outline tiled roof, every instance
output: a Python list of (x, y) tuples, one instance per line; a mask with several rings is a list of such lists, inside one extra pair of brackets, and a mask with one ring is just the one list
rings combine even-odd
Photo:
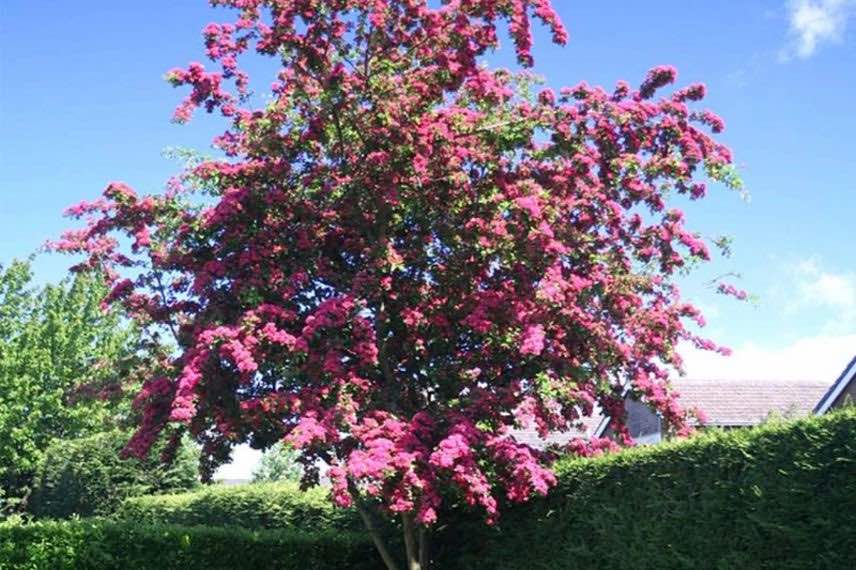
[(708, 425), (721, 426), (741, 426), (758, 424), (769, 417), (771, 413), (787, 417), (796, 416), (804, 416), (810, 414), (829, 387), (829, 383), (821, 381), (786, 382), (765, 380), (725, 381), (680, 379), (673, 382), (673, 386), (680, 395), (679, 403), (685, 408), (698, 407), (705, 413)]
[(575, 438), (586, 438), (591, 437), (598, 426), (603, 419), (602, 415), (596, 412), (593, 416), (581, 418), (582, 429), (563, 432), (555, 432), (548, 434), (547, 438), (541, 438), (535, 429), (520, 429), (512, 430), (512, 434), (518, 442), (527, 444), (536, 449), (542, 449), (551, 444), (563, 444)]
[[(722, 380), (678, 379), (672, 383), (675, 390), (680, 393), (679, 403), (684, 409), (699, 408), (706, 414), (707, 425), (730, 427), (757, 425), (772, 415), (795, 417), (809, 415), (829, 388), (829, 384), (822, 381)], [(547, 438), (541, 438), (534, 429), (519, 429), (512, 432), (517, 440), (536, 448), (543, 448), (552, 443), (561, 444), (578, 437), (591, 437), (603, 420), (603, 416), (596, 412), (593, 416), (582, 419), (582, 429), (568, 432), (549, 434)]]

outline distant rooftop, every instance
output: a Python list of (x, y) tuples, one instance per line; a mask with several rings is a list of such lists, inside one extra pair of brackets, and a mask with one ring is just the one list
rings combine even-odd
[[(674, 379), (671, 386), (680, 394), (679, 403), (683, 409), (698, 408), (704, 412), (707, 420), (706, 425), (716, 427), (736, 427), (757, 425), (774, 415), (790, 418), (809, 415), (830, 387), (829, 382), (818, 380), (746, 380)], [(519, 429), (512, 432), (517, 440), (536, 448), (543, 448), (550, 444), (562, 444), (576, 437), (587, 438), (599, 434), (598, 427), (603, 428), (604, 417), (597, 412), (591, 417), (582, 419), (582, 429), (550, 434), (545, 438), (541, 438), (534, 429)], [(639, 415), (655, 417), (651, 412), (641, 411), (642, 406), (637, 403), (635, 408), (628, 403), (629, 425), (634, 433), (634, 424), (644, 419)], [(645, 427), (635, 425), (636, 430)]]
[(541, 438), (535, 428), (519, 429), (512, 430), (512, 434), (517, 441), (528, 445), (537, 449), (542, 449), (551, 444), (563, 444), (575, 438), (588, 438), (594, 435), (598, 427), (603, 420), (603, 416), (596, 411), (593, 416), (581, 418), (582, 429), (563, 432), (555, 432), (551, 433), (545, 438)]
[(830, 382), (813, 380), (800, 381), (752, 380), (732, 380), (722, 381), (712, 380), (680, 379), (673, 382), (674, 388), (680, 395), (679, 402), (683, 408), (699, 407), (707, 416), (707, 425), (718, 426), (740, 426), (755, 425), (765, 420), (772, 414), (777, 414), (787, 417), (797, 417), (809, 415), (828, 389)]
[(229, 479), (215, 479), (216, 483), (226, 486), (232, 486), (248, 484), (252, 482), (252, 480), (248, 478), (231, 478)]

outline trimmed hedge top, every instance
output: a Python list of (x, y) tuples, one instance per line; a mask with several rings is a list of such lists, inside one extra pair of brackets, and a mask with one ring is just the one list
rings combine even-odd
[(345, 569), (372, 570), (381, 566), (370, 539), (363, 535), (345, 532), (307, 533), (290, 531), (247, 531), (235, 528), (185, 527), (170, 525), (152, 525), (91, 519), (80, 521), (52, 521), (23, 524), (16, 522), (0, 523), (0, 570), (236, 570), (340, 570)]
[(510, 509), (500, 521), (500, 528), (470, 534), (469, 552), (454, 562), (466, 568), (526, 569), (603, 568), (665, 569), (670, 568), (852, 568), (856, 543), (856, 407), (825, 416), (788, 423), (774, 423), (753, 429), (704, 433), (692, 439), (633, 449), (591, 460), (569, 459), (556, 465), (559, 483), (548, 498)]
[(302, 491), (296, 483), (257, 483), (237, 486), (211, 486), (195, 492), (127, 498), (116, 513), (116, 518), (147, 523), (160, 523), (185, 525), (236, 526), (248, 529), (294, 529), (304, 531), (321, 531), (333, 529), (363, 530), (362, 523), (354, 511), (338, 509), (331, 503), (327, 489), (318, 488)]
[[(567, 459), (556, 465), (559, 483), (547, 498), (507, 509), (496, 528), (485, 527), (481, 518), (448, 520), (449, 526), (432, 539), (436, 568), (518, 570), (555, 570), (585, 568), (631, 568), (638, 569), (851, 568), (856, 537), (856, 407), (828, 415), (789, 423), (775, 423), (752, 429), (704, 433), (691, 439), (632, 449), (594, 459)], [(195, 493), (126, 499), (119, 514), (135, 521), (314, 530), (362, 530), (354, 512), (334, 509), (322, 488), (303, 493), (294, 484), (261, 484), (236, 487), (213, 487)], [(231, 570), (257, 567), (244, 561), (235, 563)], [(239, 529), (212, 530), (228, 536)]]

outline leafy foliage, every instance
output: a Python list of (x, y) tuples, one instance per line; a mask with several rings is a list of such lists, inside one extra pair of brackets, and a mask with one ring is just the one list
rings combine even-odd
[(772, 422), (759, 428), (705, 434), (686, 441), (634, 449), (594, 459), (561, 461), (556, 467), (559, 483), (550, 497), (510, 509), (497, 529), (489, 532), (475, 524), (451, 529), (442, 552), (451, 553), (450, 567), (507, 569), (614, 568), (662, 569), (667, 568), (754, 568), (787, 569), (851, 567), (856, 537), (856, 407), (829, 415), (790, 423)]
[(256, 470), (253, 474), (253, 482), (260, 482), (298, 481), (302, 475), (302, 469), (297, 460), (299, 456), (298, 452), (290, 447), (280, 443), (278, 443), (264, 453)]
[(375, 569), (380, 565), (366, 536), (345, 532), (247, 531), (236, 528), (188, 527), (91, 520), (21, 524), (17, 522), (0, 523), (0, 570), (181, 570), (199, 568), (214, 570), (306, 570)]
[(74, 438), (108, 429), (131, 413), (119, 380), (128, 380), (137, 361), (140, 338), (133, 326), (123, 322), (117, 310), (102, 311), (101, 301), (108, 290), (102, 279), (95, 274), (80, 274), (71, 282), (34, 288), (29, 263), (15, 262), (5, 268), (0, 267), (0, 488), (4, 488), (9, 499), (19, 499), (26, 494), (37, 466), (51, 442), (61, 438)]
[(127, 497), (165, 492), (173, 492), (192, 489), (198, 485), (198, 453), (193, 445), (182, 445), (170, 465), (162, 463), (159, 457), (143, 459), (132, 458), (122, 459), (120, 453), (130, 436), (126, 432), (112, 431), (74, 440), (56, 440), (47, 448), (36, 473), (32, 495), (29, 502), (29, 511), (38, 517), (61, 518), (112, 514)]
[(209, 486), (195, 492), (153, 496), (143, 496), (126, 499), (116, 514), (118, 518), (129, 521), (186, 525), (233, 526), (249, 529), (291, 529), (307, 531), (323, 531), (361, 528), (361, 523), (353, 510), (340, 510), (330, 503), (328, 490), (317, 488), (302, 491), (296, 483), (259, 483), (249, 485), (231, 486)]

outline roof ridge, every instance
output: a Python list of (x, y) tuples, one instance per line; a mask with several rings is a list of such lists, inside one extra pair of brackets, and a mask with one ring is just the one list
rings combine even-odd
[(831, 385), (827, 380), (819, 379), (773, 379), (751, 378), (688, 378), (684, 377), (671, 379), (672, 382), (677, 382), (718, 383), (737, 383), (744, 382), (763, 383), (792, 384), (797, 385), (806, 384)]

